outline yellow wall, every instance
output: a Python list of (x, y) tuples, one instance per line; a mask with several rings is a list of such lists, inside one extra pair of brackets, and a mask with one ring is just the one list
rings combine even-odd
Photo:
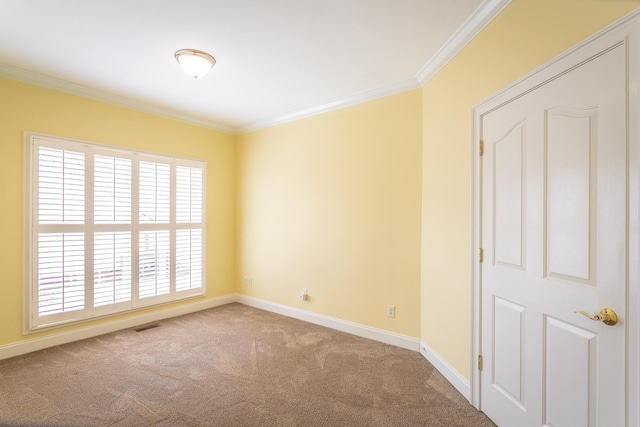
[[(640, 5), (640, 0), (516, 0), (423, 88), (239, 136), (228, 135), (0, 78), (0, 236), (0, 346), (24, 340), (22, 329), (23, 134), (25, 130), (90, 141), (205, 159), (208, 163), (208, 231), (207, 238), (208, 298), (236, 292), (421, 339), (458, 371), (469, 379), (471, 237), (471, 110), (472, 106)], [(310, 301), (300, 302), (297, 297), (303, 287), (309, 290)], [(386, 318), (386, 305), (396, 305), (396, 319)], [(252, 287), (242, 286), (243, 276), (253, 277)]]
[[(419, 333), (421, 168), (421, 89), (408, 92), (239, 136), (238, 152), (238, 278), (252, 277), (252, 287), (240, 285), (238, 289), (243, 294), (337, 318), (418, 338)], [(386, 305), (396, 305), (396, 319), (386, 317)], [(309, 300), (303, 303), (297, 298), (302, 288), (308, 288)]]
[(576, 44), (639, 6), (640, 1), (590, 0), (515, 0), (483, 31), (445, 67), (423, 87), (423, 142), (422, 283), (421, 332), (423, 341), (464, 376), (470, 377), (470, 303), (471, 245), (471, 108), (485, 98)]
[[(207, 188), (207, 298), (230, 294), (234, 291), (235, 224), (235, 136), (193, 126), (9, 80), (0, 78), (0, 232), (2, 242), (0, 246), (0, 346), (42, 336), (47, 332), (22, 337), (23, 311), (23, 168), (24, 132), (29, 131), (111, 145), (128, 147), (207, 160), (208, 167)], [(54, 331), (61, 333), (65, 328)]]

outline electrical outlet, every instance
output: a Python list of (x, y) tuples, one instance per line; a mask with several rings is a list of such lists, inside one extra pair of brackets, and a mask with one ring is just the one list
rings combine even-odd
[(391, 305), (388, 305), (387, 308), (387, 316), (391, 318), (394, 318), (395, 316), (395, 306)]
[(299, 299), (302, 301), (306, 301), (308, 297), (307, 294), (307, 289), (305, 288), (303, 288), (299, 296)]
[(250, 277), (245, 276), (243, 282), (245, 286), (251, 287), (252, 285), (252, 278)]

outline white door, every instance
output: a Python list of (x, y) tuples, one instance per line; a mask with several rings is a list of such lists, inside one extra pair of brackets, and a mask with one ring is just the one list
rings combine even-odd
[[(604, 426), (625, 427), (627, 365), (626, 338), (628, 259), (628, 168), (627, 49), (623, 43), (604, 49), (584, 62), (563, 72), (480, 116), (480, 132), (484, 145), (481, 181), (481, 236), (484, 259), (481, 268), (481, 351), (485, 365), (481, 373), (481, 409), (501, 427), (539, 426), (570, 427)], [(576, 313), (581, 309), (594, 316), (605, 307), (617, 313), (618, 323), (612, 326)]]

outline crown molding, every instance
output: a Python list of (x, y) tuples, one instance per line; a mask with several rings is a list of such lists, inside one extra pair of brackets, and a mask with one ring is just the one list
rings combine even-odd
[(476, 10), (420, 70), (415, 77), (363, 91), (347, 97), (335, 99), (329, 102), (305, 108), (243, 126), (237, 127), (198, 117), (123, 96), (110, 93), (8, 65), (0, 63), (0, 76), (25, 83), (145, 113), (233, 135), (251, 132), (362, 103), (419, 88), (423, 86), (458, 53), (505, 8), (510, 4), (513, 0), (485, 0)]
[(234, 127), (199, 118), (167, 108), (162, 107), (145, 102), (99, 90), (63, 80), (4, 64), (0, 64), (0, 77), (6, 78), (88, 99), (149, 114), (156, 116), (178, 121), (188, 124), (210, 129), (234, 135), (237, 131)]
[(421, 68), (416, 77), (422, 87), (432, 78), (497, 16), (500, 13), (513, 1), (511, 0), (485, 0), (476, 10), (446, 42), (427, 63)]
[(415, 89), (423, 86), (476, 36), (501, 12), (514, 0), (485, 0), (476, 10), (458, 29), (425, 65), (420, 69), (415, 78), (405, 80), (358, 93), (354, 95), (268, 119), (256, 122), (250, 125), (237, 128), (238, 135), (282, 124), (288, 122), (346, 107)]
[(351, 106), (407, 91), (420, 88), (421, 86), (415, 77), (405, 80), (385, 85), (360, 92), (354, 95), (336, 99), (332, 101), (292, 112), (264, 120), (259, 121), (247, 126), (238, 128), (238, 134), (246, 133), (278, 125), (323, 113)]

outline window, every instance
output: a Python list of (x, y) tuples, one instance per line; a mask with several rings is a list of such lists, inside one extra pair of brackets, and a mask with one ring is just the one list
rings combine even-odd
[(205, 272), (205, 196), (206, 164), (202, 161), (170, 157), (27, 133), (27, 245), (26, 280), (28, 324), (30, 330), (112, 314), (204, 294)]

